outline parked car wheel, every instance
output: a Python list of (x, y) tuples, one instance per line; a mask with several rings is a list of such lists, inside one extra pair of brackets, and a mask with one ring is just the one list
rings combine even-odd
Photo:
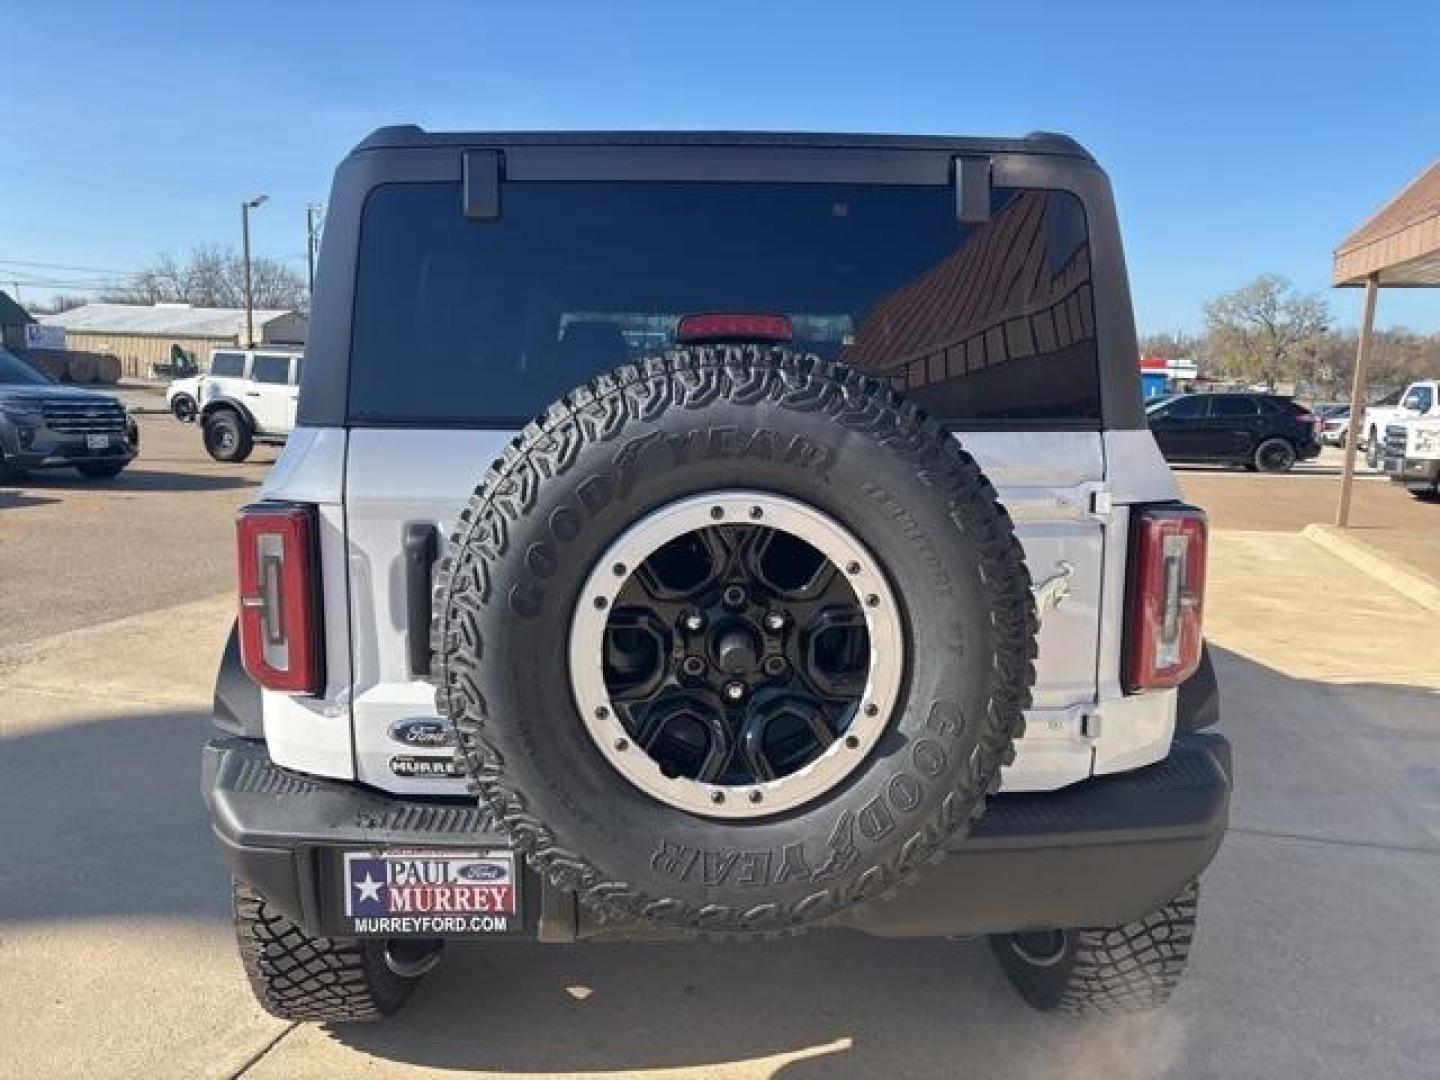
[(1365, 448), (1365, 458), (1367, 466), (1372, 469), (1380, 467), (1380, 448), (1377, 430), (1372, 427), (1368, 433)]
[(182, 422), (192, 422), (196, 419), (197, 407), (195, 400), (186, 394), (179, 394), (171, 401), (171, 412), (175, 419)]
[(236, 463), (245, 461), (253, 450), (253, 433), (247, 421), (234, 409), (221, 408), (206, 417), (203, 424), (203, 437), (206, 450), (217, 461)]
[(1290, 442), (1281, 438), (1273, 438), (1263, 441), (1254, 453), (1254, 463), (1257, 470), (1269, 473), (1282, 473), (1290, 471), (1294, 466), (1297, 459), (1296, 450)]

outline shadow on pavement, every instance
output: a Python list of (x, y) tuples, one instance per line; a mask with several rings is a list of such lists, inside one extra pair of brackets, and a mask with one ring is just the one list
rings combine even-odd
[(0, 920), (0, 926), (18, 921), (149, 916), (174, 916), (218, 919), (227, 917), (227, 889), (222, 859), (209, 832), (199, 790), (200, 748), (212, 729), (202, 712), (118, 714), (0, 739)]
[[(1436, 805), (1440, 803), (1440, 699), (1411, 687), (1377, 684), (1341, 685), (1289, 678), (1242, 657), (1217, 649), (1227, 732), (1237, 744), (1236, 827), (1202, 893), (1201, 930), (1193, 970), (1170, 1010), (1149, 1016), (1080, 1023), (1028, 1011), (1008, 987), (981, 942), (876, 940), (853, 934), (820, 934), (777, 942), (668, 945), (589, 943), (566, 948), (519, 942), (457, 945), (400, 1016), (383, 1026), (295, 1030), (273, 1053), (281, 1076), (291, 1053), (336, 1060), (338, 1075), (361, 1067), (348, 1050), (387, 1063), (520, 1074), (612, 1072), (689, 1067), (708, 1075), (764, 1074), (795, 1080), (840, 1077), (1109, 1077), (1177, 1075), (1344, 1075), (1360, 1054), (1381, 1075), (1403, 1075), (1426, 1059), (1430, 1009), (1423, 987), (1440, 962)], [(227, 872), (210, 836), (198, 790), (199, 751), (211, 728), (198, 710), (103, 715), (0, 741), (0, 924), (177, 916), (224, 923)], [(184, 985), (186, 971), (153, 967), (142, 974), (157, 984)]]
[(61, 501), (55, 498), (45, 498), (21, 493), (17, 491), (0, 488), (0, 511), (52, 504)]
[(45, 490), (88, 490), (136, 493), (153, 492), (176, 493), (222, 490), (260, 486), (259, 477), (160, 470), (139, 463), (128, 468), (117, 477), (103, 480), (86, 478), (68, 469), (37, 471), (26, 475), (22, 483), (26, 488)]

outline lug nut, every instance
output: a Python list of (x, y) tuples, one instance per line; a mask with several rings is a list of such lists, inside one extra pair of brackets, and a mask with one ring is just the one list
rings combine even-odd
[(764, 621), (766, 628), (772, 631), (778, 631), (784, 628), (786, 621), (785, 615), (778, 611), (772, 611), (766, 614)]
[(705, 623), (705, 618), (700, 612), (690, 612), (684, 616), (682, 622), (685, 629), (692, 632), (698, 632), (704, 629)]
[(725, 684), (723, 691), (726, 698), (733, 702), (738, 702), (744, 698), (746, 691), (745, 685), (738, 681), (732, 681)]
[(739, 585), (730, 585), (722, 592), (722, 603), (728, 608), (734, 610), (742, 609), (745, 605), (747, 600), (745, 589)]
[(692, 655), (685, 658), (682, 663), (682, 669), (684, 673), (692, 677), (702, 677), (706, 669), (705, 661), (701, 657)]
[(786, 661), (783, 656), (773, 655), (766, 658), (763, 666), (765, 672), (769, 675), (774, 676), (782, 674), (786, 669)]

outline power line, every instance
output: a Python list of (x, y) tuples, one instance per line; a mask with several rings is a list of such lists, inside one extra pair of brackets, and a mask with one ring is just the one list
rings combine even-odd
[(103, 268), (35, 261), (0, 258), (0, 265), (26, 267), (51, 270), (76, 271), (108, 275), (130, 275), (138, 272), (133, 270), (120, 270), (113, 268)]

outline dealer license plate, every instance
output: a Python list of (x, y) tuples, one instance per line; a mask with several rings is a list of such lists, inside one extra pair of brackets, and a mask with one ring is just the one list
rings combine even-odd
[(110, 444), (108, 434), (86, 434), (86, 447), (90, 450), (100, 450), (107, 449)]
[(408, 936), (443, 936), (510, 933), (520, 929), (518, 888), (513, 852), (395, 850), (391, 851), (349, 851), (344, 853), (345, 917), (348, 930), (355, 935)]

